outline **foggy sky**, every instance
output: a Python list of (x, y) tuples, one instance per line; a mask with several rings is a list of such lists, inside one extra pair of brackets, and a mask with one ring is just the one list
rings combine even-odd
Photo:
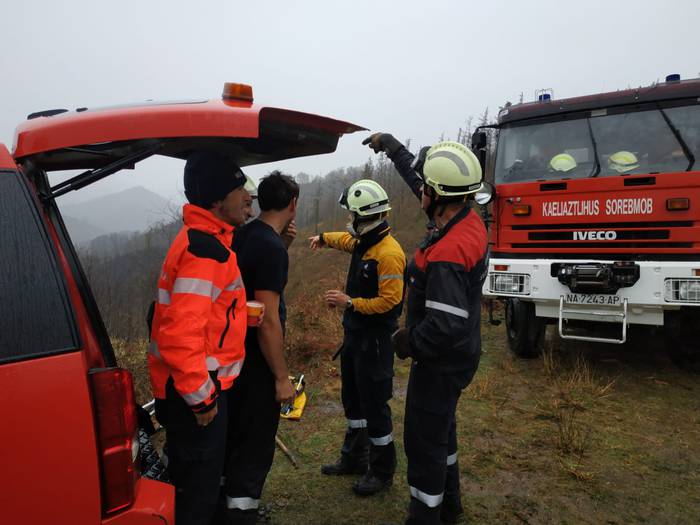
[[(553, 88), (555, 99), (646, 85), (677, 72), (685, 79), (700, 76), (698, 58), (700, 1), (567, 1), (551, 2), (481, 1), (298, 1), (123, 1), (119, 2), (4, 0), (3, 51), (0, 61), (4, 74), (0, 113), (0, 141), (11, 149), (14, 127), (33, 111), (54, 108), (92, 107), (148, 100), (218, 98), (226, 80), (252, 84), (256, 103), (310, 112), (345, 120), (379, 131), (389, 131), (401, 140), (411, 137), (414, 145), (435, 143), (442, 135), (453, 138), (469, 116), (479, 117), (487, 106), (492, 116), (507, 100), (517, 102), (522, 91), (527, 102), (538, 88)], [(139, 184), (172, 199), (182, 192), (182, 162), (152, 158), (134, 171), (125, 171), (80, 192), (79, 201)], [(358, 133), (341, 138), (337, 153), (247, 168), (247, 172), (257, 177), (273, 169), (319, 175), (341, 166), (360, 165), (370, 157), (370, 151), (359, 143), (367, 135)]]

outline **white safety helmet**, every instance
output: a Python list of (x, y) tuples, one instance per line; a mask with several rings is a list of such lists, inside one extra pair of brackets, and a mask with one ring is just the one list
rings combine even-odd
[(458, 197), (478, 192), (482, 187), (482, 169), (478, 159), (472, 151), (461, 143), (450, 141), (445, 141), (436, 144), (427, 151), (422, 171), (425, 184), (433, 189), (436, 195), (442, 197)]
[(346, 189), (341, 195), (338, 202), (341, 206), (357, 216), (364, 217), (380, 213), (387, 212), (391, 209), (387, 193), (377, 182), (367, 179), (363, 179), (356, 182)]

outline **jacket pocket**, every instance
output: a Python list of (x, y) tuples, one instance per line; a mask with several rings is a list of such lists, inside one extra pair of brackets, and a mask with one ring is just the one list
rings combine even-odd
[(239, 298), (235, 298), (230, 305), (226, 311), (226, 324), (222, 332), (219, 342), (219, 348), (222, 348), (231, 323), (231, 320), (235, 320), (235, 308)]

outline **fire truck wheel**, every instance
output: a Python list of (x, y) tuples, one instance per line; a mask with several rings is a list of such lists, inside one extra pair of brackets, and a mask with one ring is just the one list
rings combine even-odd
[(546, 324), (544, 319), (536, 317), (534, 303), (522, 301), (515, 298), (510, 298), (506, 300), (506, 330), (508, 342), (510, 350), (518, 356), (524, 358), (534, 358), (540, 355), (543, 343)]
[(665, 345), (669, 357), (674, 364), (684, 370), (695, 373), (700, 373), (700, 311), (694, 307), (677, 311), (669, 311), (665, 312), (664, 333)]

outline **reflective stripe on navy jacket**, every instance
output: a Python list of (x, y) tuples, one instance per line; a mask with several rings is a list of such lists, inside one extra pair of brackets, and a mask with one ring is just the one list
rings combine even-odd
[[(444, 372), (454, 372), (466, 376), (462, 379), (470, 380), (478, 364), (481, 346), (480, 331), (481, 294), (488, 267), (488, 242), (486, 228), (477, 213), (467, 207), (454, 216), (446, 226), (430, 235), (416, 251), (408, 269), (407, 327), (410, 331), (410, 345), (414, 359), (421, 363)], [(395, 166), (408, 185), (420, 196), (420, 180), (410, 166), (413, 156), (404, 148), (400, 148), (392, 157)]]
[(361, 331), (378, 329), (393, 330), (397, 328), (403, 305), (406, 264), (404, 252), (394, 237), (390, 235), (390, 229), (387, 223), (383, 222), (376, 229), (361, 236), (359, 240), (352, 237), (347, 233), (333, 232), (322, 233), (323, 242), (334, 248), (352, 253), (346, 284), (345, 293), (353, 299), (353, 308), (344, 310), (343, 325), (346, 330)]

